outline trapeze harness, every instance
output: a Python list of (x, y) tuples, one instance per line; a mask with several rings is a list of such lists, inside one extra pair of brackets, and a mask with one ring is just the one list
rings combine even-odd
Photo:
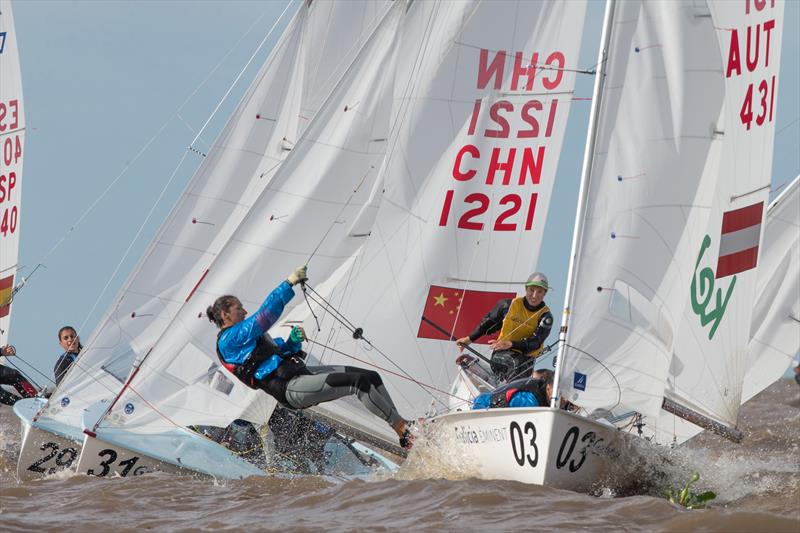
[[(282, 356), (279, 347), (267, 334), (261, 335), (256, 341), (256, 346), (242, 364), (227, 363), (219, 350), (219, 341), (222, 334), (229, 328), (222, 328), (217, 336), (216, 352), (221, 364), (242, 382), (250, 388), (263, 390), (275, 398), (281, 405), (288, 406), (285, 395), (288, 382), (294, 377), (302, 375), (311, 375), (302, 359), (294, 355), (286, 357)], [(282, 357), (282, 361), (274, 371), (260, 380), (255, 379), (254, 375), (260, 365), (274, 355), (278, 355)]]

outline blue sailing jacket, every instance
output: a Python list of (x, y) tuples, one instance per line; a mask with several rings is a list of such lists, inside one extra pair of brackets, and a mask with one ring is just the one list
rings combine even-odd
[[(280, 285), (270, 292), (256, 313), (221, 332), (217, 343), (219, 351), (226, 363), (239, 365), (245, 362), (255, 348), (257, 339), (262, 336), (268, 336), (267, 331), (278, 319), (282, 313), (285, 306), (294, 296), (294, 290), (288, 281), (284, 280)], [(281, 338), (274, 338), (274, 342), (279, 347), (279, 353), (271, 356), (259, 366), (253, 375), (255, 379), (260, 380), (271, 374), (281, 363), (284, 357), (299, 352), (302, 347), (302, 342), (286, 341)]]

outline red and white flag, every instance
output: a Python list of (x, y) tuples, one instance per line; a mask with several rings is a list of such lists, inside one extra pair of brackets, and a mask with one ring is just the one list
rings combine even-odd
[(14, 275), (0, 279), (0, 318), (7, 316), (9, 314), (10, 310), (11, 299), (13, 291), (13, 286)]
[(715, 276), (717, 279), (755, 268), (757, 263), (764, 203), (762, 202), (739, 209), (723, 213), (720, 245), (718, 262)]
[[(417, 337), (424, 338), (446, 340), (452, 340), (469, 335), (479, 323), (483, 317), (499, 300), (514, 297), (516, 293), (510, 292), (498, 292), (467, 290), (432, 285), (428, 293)], [(434, 326), (430, 322), (442, 329), (452, 333), (450, 338)], [(482, 343), (495, 338), (497, 334), (480, 339)]]

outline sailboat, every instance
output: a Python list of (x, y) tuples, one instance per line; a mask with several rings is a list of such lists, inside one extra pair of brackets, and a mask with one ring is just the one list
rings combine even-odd
[[(743, 2), (611, 2), (607, 4), (576, 224), (556, 378), (557, 390), (551, 407), (452, 412), (433, 417), (427, 425), (443, 438), (441, 454), (480, 477), (512, 480), (587, 491), (616, 468), (638, 435), (635, 429), (654, 425), (665, 408), (701, 427), (738, 439), (735, 415), (741, 402), (756, 281), (758, 252), (769, 184), (774, 128), (774, 88), (780, 54), (782, 5), (749, 7)], [(444, 367), (453, 339), (470, 330), (476, 321), (462, 322), (464, 309), (489, 291), (492, 303), (520, 285), (536, 265), (537, 240), (525, 241), (526, 221), (503, 217), (526, 212), (522, 204), (490, 187), (523, 185), (526, 166), (490, 144), (505, 141), (522, 152), (542, 141), (503, 136), (514, 129), (500, 110), (517, 110), (513, 97), (538, 100), (544, 110), (557, 96), (546, 87), (526, 93), (520, 81), (525, 54), (499, 54), (519, 47), (477, 44), (490, 32), (469, 33), (469, 23), (504, 20), (501, 8), (487, 14), (478, 7), (454, 13), (428, 19), (442, 41), (425, 42), (430, 54), (420, 60), (418, 93), (408, 94), (409, 111), (384, 166), (384, 193), (373, 229), (362, 250), (324, 292), (350, 326), (330, 315), (315, 339), (319, 358), (332, 364), (356, 360), (383, 369), (402, 411), (421, 416), (446, 410), (460, 389), (447, 389), (457, 369)], [(478, 66), (477, 87), (499, 71), (494, 100), (462, 96), (453, 78), (470, 64)], [(344, 404), (318, 406), (344, 425), (353, 417)], [(466, 113), (437, 112), (436, 102), (462, 102)], [(307, 330), (314, 331), (316, 319), (299, 309), (286, 320), (302, 320)], [(553, 45), (539, 44), (525, 49), (539, 51), (537, 67)], [(558, 408), (562, 397), (581, 408), (576, 414)], [(489, 147), (474, 142), (476, 130), (489, 133)], [(439, 331), (430, 331), (430, 313), (440, 311)], [(536, 217), (546, 208), (546, 194), (537, 197)], [(558, 47), (568, 50), (567, 31), (560, 31)], [(379, 437), (381, 429), (365, 424), (359, 428)], [(761, 32), (759, 53), (753, 49), (755, 32)], [(752, 35), (749, 60), (744, 43), (748, 32)], [(559, 72), (570, 72), (568, 62), (558, 64)], [(564, 26), (551, 21), (534, 29)], [(545, 184), (546, 167), (534, 185)], [(463, 54), (450, 65), (448, 53)]]
[[(608, 3), (601, 62), (606, 68), (598, 75), (569, 273), (556, 376), (558, 391), (549, 410), (524, 409), (443, 415), (440, 419), (450, 435), (460, 436), (481, 475), (580, 490), (589, 489), (613, 471), (630, 438), (613, 423), (637, 435), (636, 428), (656, 426), (663, 409), (698, 426), (739, 441), (736, 418), (743, 394), (760, 244), (770, 178), (774, 129), (774, 84), (777, 77), (783, 7), (779, 4), (756, 10), (743, 2)], [(764, 37), (757, 53), (751, 46), (749, 63), (739, 63), (743, 37), (760, 31)], [(580, 417), (554, 408), (562, 397), (581, 407)], [(765, 99), (752, 108), (753, 87), (760, 87)]]
[[(21, 201), (23, 156), (25, 143), (25, 120), (19, 59), (13, 15), (9, 0), (1, 0), (0, 5), (0, 346), (8, 345), (13, 298), (24, 282), (18, 278), (18, 253), (21, 217)], [(0, 358), (0, 362), (6, 363), (5, 358)]]
[[(76, 469), (84, 438), (84, 425), (92, 426), (95, 421), (86, 418), (91, 413), (99, 417), (123, 387), (132, 369), (140, 362), (205, 275), (206, 263), (216, 255), (247, 213), (252, 202), (266, 189), (294, 146), (388, 8), (385, 2), (358, 1), (332, 3), (300, 2), (296, 13), (207, 156), (109, 309), (77, 361), (48, 401), (41, 399), (19, 403), (14, 410), (23, 422), (23, 436), (17, 475), (23, 481), (67, 468)], [(273, 405), (254, 400), (250, 417), (264, 423)], [(139, 457), (133, 469), (122, 465), (118, 473), (129, 475), (151, 470), (156, 466)], [(231, 391), (247, 399), (253, 393), (231, 381)], [(270, 221), (275, 227), (286, 224), (279, 212)], [(250, 473), (257, 470), (247, 466), (243, 467)]]

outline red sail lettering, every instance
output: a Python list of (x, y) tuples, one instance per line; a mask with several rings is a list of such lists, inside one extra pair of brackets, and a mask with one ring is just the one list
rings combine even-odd
[(557, 51), (550, 54), (545, 63), (549, 67), (555, 68), (555, 78), (551, 79), (547, 77), (543, 77), (543, 85), (545, 89), (552, 90), (558, 87), (563, 77), (563, 69), (565, 65), (565, 57), (563, 53), (559, 51)]
[(459, 181), (466, 181), (475, 176), (476, 172), (475, 170), (470, 170), (463, 172), (460, 170), (462, 158), (466, 152), (474, 158), (480, 158), (480, 153), (478, 148), (473, 145), (464, 145), (456, 156), (453, 168), (453, 177)]
[(480, 55), (477, 84), (477, 89), (484, 89), (492, 78), (494, 78), (494, 83), (493, 88), (497, 90), (501, 88), (505, 61), (506, 51), (498, 51), (491, 63), (488, 63), (488, 57), (489, 51), (481, 48)]
[(738, 39), (738, 32), (736, 29), (732, 29), (730, 33), (730, 39), (728, 65), (726, 71), (726, 78), (731, 77), (731, 73), (735, 70), (737, 75), (741, 75), (741, 63)]
[(503, 185), (507, 185), (509, 184), (515, 156), (516, 152), (516, 148), (510, 148), (508, 151), (508, 156), (505, 162), (500, 162), (499, 157), (501, 150), (500, 148), (493, 148), (486, 180), (486, 185), (492, 185), (494, 181), (494, 177), (497, 171), (503, 172)]

